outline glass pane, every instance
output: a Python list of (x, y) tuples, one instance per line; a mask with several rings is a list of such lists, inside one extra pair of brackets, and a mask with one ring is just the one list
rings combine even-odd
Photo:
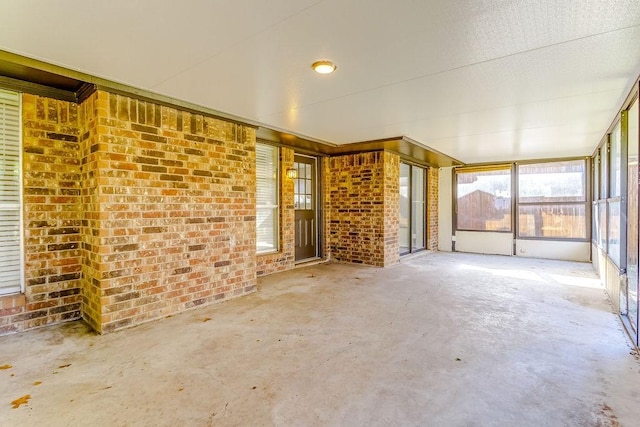
[(457, 229), (464, 230), (511, 231), (511, 174), (510, 169), (500, 170), (467, 172), (457, 171)]
[(421, 249), (425, 249), (425, 199), (424, 176), (424, 169), (417, 167), (412, 167), (412, 180), (411, 184), (412, 194), (412, 216), (411, 225), (412, 243), (411, 250)]
[(0, 278), (0, 295), (15, 293), (20, 291), (22, 287), (22, 278), (21, 267), (22, 263), (20, 218), (21, 214), (20, 199), (20, 97), (19, 93), (0, 90), (0, 242), (1, 266), (2, 274)]
[(606, 202), (602, 202), (598, 203), (598, 246), (602, 249), (606, 251), (607, 244), (606, 235), (607, 225), (607, 221)]
[(277, 250), (277, 232), (278, 228), (277, 224), (278, 218), (278, 212), (277, 208), (262, 208), (258, 207), (256, 211), (257, 234), (256, 232), (257, 251), (258, 253), (263, 252), (273, 251)]
[(401, 162), (400, 167), (400, 201), (399, 224), (400, 229), (399, 244), (399, 250), (401, 254), (409, 252), (410, 234), (410, 226), (409, 222), (410, 212), (409, 183), (410, 179), (410, 166)]
[(278, 211), (278, 179), (279, 157), (278, 148), (263, 144), (256, 144), (256, 237), (257, 253), (263, 252), (274, 251), (278, 249), (278, 224), (279, 218)]
[(592, 203), (592, 234), (591, 238), (593, 242), (597, 245), (597, 241), (599, 230), (599, 222), (598, 209), (598, 205), (594, 203), (593, 205)]
[(639, 113), (638, 103), (637, 99), (629, 110), (628, 129), (628, 190), (627, 195), (628, 199), (627, 226), (627, 253), (628, 301), (628, 316), (631, 324), (636, 332), (633, 343), (638, 344), (638, 253), (639, 248), (638, 233), (638, 184), (639, 180), (638, 173), (638, 147), (640, 142), (639, 137)]
[(608, 230), (608, 253), (610, 257), (615, 263), (616, 265), (620, 266), (620, 201), (610, 201), (608, 204), (608, 216), (607, 220)]
[(600, 189), (600, 199), (606, 199), (608, 196), (607, 186), (608, 180), (607, 174), (609, 169), (608, 162), (608, 155), (607, 144), (604, 144), (599, 151), (600, 151), (600, 171), (599, 175)]
[(565, 205), (519, 205), (519, 237), (525, 237), (558, 238), (586, 238), (586, 225), (585, 204), (569, 204)]
[(620, 143), (621, 139), (621, 126), (619, 121), (614, 128), (610, 136), (610, 192), (609, 197), (619, 197), (621, 189), (620, 179), (621, 159)]
[(592, 160), (593, 166), (593, 201), (597, 201), (600, 197), (600, 157), (598, 149), (596, 156), (594, 156)]
[(277, 185), (278, 165), (278, 148), (262, 144), (256, 145), (256, 205), (269, 206), (277, 205), (278, 201)]
[(311, 169), (312, 165), (310, 164), (305, 164), (305, 178), (310, 179), (312, 178), (312, 171)]
[(522, 165), (518, 167), (519, 193), (519, 203), (552, 202), (584, 202), (586, 198), (586, 160), (581, 160)]

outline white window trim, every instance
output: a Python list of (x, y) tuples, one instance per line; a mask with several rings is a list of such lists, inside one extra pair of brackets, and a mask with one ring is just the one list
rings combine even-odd
[[(273, 146), (268, 145), (270, 144), (257, 143), (257, 145), (268, 146), (275, 150), (274, 158), (275, 162), (275, 196), (276, 204), (272, 204), (262, 205), (258, 207), (256, 198), (256, 255), (266, 255), (280, 252), (280, 171), (281, 167), (280, 162), (280, 148)], [(259, 208), (266, 209), (273, 209), (276, 221), (274, 232), (275, 240), (273, 249), (259, 250), (258, 248), (257, 233), (257, 211)], [(256, 189), (257, 187), (257, 178), (256, 180)], [(256, 174), (257, 172), (257, 165), (256, 167)], [(257, 156), (256, 161), (257, 163)]]
[(13, 206), (19, 210), (18, 220), (19, 234), (19, 285), (15, 286), (0, 288), (0, 297), (10, 295), (22, 293), (25, 291), (24, 268), (24, 261), (25, 257), (24, 250), (24, 240), (23, 185), (23, 148), (22, 115), (22, 97), (20, 93), (1, 89), (0, 91), (10, 95), (15, 95), (17, 99), (18, 119), (18, 166), (19, 170), (18, 189), (19, 197), (17, 206)]

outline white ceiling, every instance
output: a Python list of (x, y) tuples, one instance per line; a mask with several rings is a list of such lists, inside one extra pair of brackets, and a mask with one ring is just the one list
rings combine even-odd
[[(277, 129), (337, 144), (405, 136), (467, 163), (585, 155), (593, 152), (640, 73), (640, 1), (634, 0), (247, 0), (2, 0), (0, 7), (0, 49), (41, 60), (233, 114)], [(311, 71), (310, 64), (328, 58), (339, 66), (335, 74), (322, 76)]]

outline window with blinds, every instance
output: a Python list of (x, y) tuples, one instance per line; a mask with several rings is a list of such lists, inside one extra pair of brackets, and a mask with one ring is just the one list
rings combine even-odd
[(257, 253), (263, 253), (274, 252), (278, 250), (279, 220), (278, 181), (279, 172), (279, 155), (278, 148), (273, 146), (262, 144), (257, 144), (256, 149), (256, 231)]
[(0, 295), (15, 293), (21, 291), (22, 275), (21, 230), (21, 190), (20, 179), (21, 175), (20, 136), (20, 94), (0, 89)]

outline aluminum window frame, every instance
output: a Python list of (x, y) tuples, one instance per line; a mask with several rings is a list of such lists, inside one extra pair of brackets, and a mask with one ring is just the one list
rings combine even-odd
[[(513, 164), (502, 164), (480, 165), (476, 166), (456, 167), (453, 171), (453, 183), (452, 187), (453, 193), (453, 236), (458, 231), (469, 232), (514, 234), (514, 196), (514, 181)], [(510, 198), (509, 203), (511, 217), (509, 230), (483, 230), (467, 228), (459, 228), (459, 214), (458, 191), (458, 176), (462, 173), (489, 172), (491, 171), (509, 171)]]
[[(590, 171), (592, 170), (590, 159), (586, 157), (575, 157), (573, 158), (551, 159), (535, 161), (517, 162), (515, 164), (514, 176), (515, 186), (515, 208), (514, 217), (516, 223), (514, 233), (515, 239), (520, 240), (558, 241), (569, 242), (589, 242), (591, 239), (592, 222), (591, 185), (591, 175)], [(551, 164), (579, 160), (584, 162), (583, 193), (584, 197), (584, 201), (548, 201), (524, 202), (520, 200), (520, 167), (535, 164)], [(520, 235), (520, 206), (565, 206), (567, 205), (583, 206), (585, 215), (585, 237), (581, 238), (569, 237), (543, 236), (524, 236)]]
[[(408, 228), (409, 230), (408, 251), (399, 251), (399, 256), (404, 256), (427, 250), (428, 246), (428, 169), (424, 167), (407, 161), (401, 160), (400, 163), (408, 166), (409, 168), (407, 192), (408, 190)], [(423, 227), (423, 247), (415, 248), (413, 244), (413, 192), (414, 187), (413, 172), (414, 167), (422, 170), (423, 202), (423, 218), (424, 222)]]

